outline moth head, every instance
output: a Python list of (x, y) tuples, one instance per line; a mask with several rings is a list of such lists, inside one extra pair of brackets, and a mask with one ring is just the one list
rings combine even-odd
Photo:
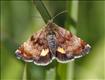
[(52, 31), (50, 31), (49, 30), (48, 35), (54, 35), (56, 34)]
[(50, 28), (55, 29), (53, 28), (55, 25), (53, 22), (55, 18), (64, 13), (67, 13), (67, 11), (65, 10), (61, 12), (52, 17), (51, 20), (49, 20), (47, 24), (47, 28), (52, 29)]

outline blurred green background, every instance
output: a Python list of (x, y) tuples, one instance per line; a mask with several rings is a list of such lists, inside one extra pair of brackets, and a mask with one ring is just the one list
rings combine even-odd
[(40, 8), (40, 6), (36, 1), (35, 4), (31, 1), (0, 1), (1, 5), (1, 49), (1, 64), (0, 62), (1, 68), (0, 66), (1, 72), (1, 80), (105, 80), (105, 30), (105, 1), (77, 1), (73, 0), (69, 1), (64, 0), (66, 1), (43, 1), (43, 2), (49, 13), (52, 17), (61, 12), (65, 10), (69, 11), (68, 12), (66, 16), (66, 13), (62, 14), (55, 18), (54, 22), (59, 25), (62, 26), (66, 26), (65, 28), (69, 30), (73, 33), (80, 37), (91, 45), (92, 48), (89, 54), (83, 57), (70, 62), (66, 64), (62, 64), (60, 63), (54, 62), (47, 66), (46, 67), (38, 66), (32, 63), (26, 63), (23, 61), (17, 59), (15, 55), (15, 51), (19, 46), (22, 43), (27, 40), (30, 35), (39, 30), (40, 30), (45, 23), (44, 21), (47, 20), (46, 17), (41, 17), (42, 14), (41, 14), (36, 6)]

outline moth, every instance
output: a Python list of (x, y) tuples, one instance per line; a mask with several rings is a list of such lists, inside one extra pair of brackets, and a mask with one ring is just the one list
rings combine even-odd
[(81, 57), (88, 53), (90, 49), (91, 48), (89, 44), (88, 44), (84, 41), (73, 34), (72, 33), (57, 25), (52, 21), (50, 20), (39, 32), (35, 33), (25, 42), (17, 49), (15, 53), (16, 53), (16, 55), (20, 60), (20, 58), (25, 61), (28, 62), (34, 62), (35, 64), (44, 66), (47, 65), (52, 62), (53, 59), (55, 59), (59, 62), (62, 63), (66, 63), (73, 59)]

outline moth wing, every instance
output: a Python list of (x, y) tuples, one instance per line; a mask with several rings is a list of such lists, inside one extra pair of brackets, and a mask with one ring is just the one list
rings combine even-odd
[(33, 34), (30, 38), (19, 47), (20, 48), (16, 50), (16, 54), (18, 58), (22, 58), (24, 61), (29, 62), (33, 62), (38, 65), (46, 65), (50, 63), (52, 59), (52, 56), (49, 50), (48, 45), (46, 38), (45, 28), (43, 29), (42, 30), (38, 32)]
[(90, 49), (91, 48), (89, 44), (86, 43), (86, 42), (74, 35), (70, 32), (58, 26), (57, 27), (57, 31), (55, 31), (56, 33), (57, 42), (58, 46), (56, 54), (56, 59), (60, 62), (64, 63), (69, 61), (70, 60), (75, 59), (73, 58), (78, 58), (88, 53)]

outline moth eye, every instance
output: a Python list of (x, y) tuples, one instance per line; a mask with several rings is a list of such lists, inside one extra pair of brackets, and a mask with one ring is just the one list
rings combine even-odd
[(46, 56), (48, 54), (49, 50), (50, 49), (42, 49), (41, 54), (39, 55), (44, 56)]
[(66, 53), (64, 49), (60, 47), (58, 47), (57, 51), (63, 54)]

